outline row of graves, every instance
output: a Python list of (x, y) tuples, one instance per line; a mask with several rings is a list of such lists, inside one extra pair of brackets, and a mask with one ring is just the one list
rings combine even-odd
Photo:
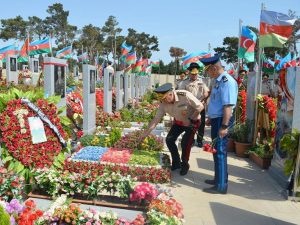
[(258, 72), (250, 72), (247, 76), (245, 88), (239, 90), (237, 107), (235, 112), (236, 122), (229, 132), (228, 151), (235, 151), (236, 155), (240, 157), (248, 157), (263, 169), (269, 169), (271, 175), (280, 183), (283, 188), (287, 190), (286, 194), (287, 198), (300, 201), (300, 159), (300, 108), (299, 104), (300, 100), (300, 67), (289, 67), (279, 71), (279, 72), (270, 76), (270, 79), (277, 82), (273, 86), (275, 94), (272, 96), (257, 94), (260, 85)]
[[(169, 188), (165, 188), (171, 179), (169, 156), (164, 153), (163, 137), (166, 129), (163, 122), (141, 143), (136, 143), (143, 128), (154, 117), (158, 104), (154, 99), (154, 94), (150, 90), (150, 77), (137, 77), (133, 74), (124, 74), (121, 70), (114, 74), (105, 69), (103, 80), (97, 84), (96, 68), (91, 65), (83, 65), (82, 80), (74, 81), (72, 86), (66, 87), (67, 65), (65, 60), (45, 56), (43, 65), (44, 81), (44, 88), (25, 89), (15, 86), (0, 93), (0, 128), (2, 165), (0, 169), (0, 224), (34, 224), (38, 225), (59, 224), (183, 224), (183, 206), (173, 198)], [(11, 79), (12, 74), (8, 71), (6, 79)]]

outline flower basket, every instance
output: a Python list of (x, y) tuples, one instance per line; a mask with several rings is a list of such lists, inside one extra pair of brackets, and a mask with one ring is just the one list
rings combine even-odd
[(249, 158), (257, 165), (261, 168), (263, 169), (267, 169), (269, 168), (271, 164), (271, 160), (273, 159), (269, 158), (263, 158), (259, 157), (256, 153), (252, 152), (249, 153)]
[(243, 143), (235, 141), (235, 150), (236, 154), (238, 157), (247, 158), (248, 156), (247, 151), (248, 153), (248, 151), (251, 147), (252, 146), (251, 143)]

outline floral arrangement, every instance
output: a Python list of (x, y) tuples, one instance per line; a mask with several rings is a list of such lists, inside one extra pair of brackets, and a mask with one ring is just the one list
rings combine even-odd
[(145, 181), (155, 183), (162, 183), (169, 182), (171, 178), (171, 174), (169, 168), (170, 162), (169, 155), (163, 154), (162, 158), (163, 166), (148, 166), (136, 165), (120, 164), (100, 162), (76, 161), (69, 158), (65, 159), (64, 169), (73, 172), (83, 174), (94, 173), (96, 177), (97, 175), (101, 175), (102, 171), (107, 170), (105, 171), (119, 172), (123, 176), (129, 175), (135, 178), (139, 181)]
[(158, 192), (156, 188), (152, 185), (148, 183), (143, 182), (135, 186), (134, 190), (130, 195), (130, 201), (136, 201), (141, 203), (142, 201), (146, 201), (150, 202), (158, 196)]
[(247, 94), (245, 90), (240, 90), (242, 91), (239, 91), (237, 103), (237, 108), (236, 117), (238, 122), (243, 123), (245, 122), (246, 118), (246, 106), (247, 98)]
[(113, 147), (118, 148), (125, 149), (123, 148), (134, 149), (153, 151), (162, 151), (164, 146), (163, 143), (163, 139), (161, 138), (156, 137), (155, 135), (151, 134), (146, 138), (145, 138), (141, 144), (138, 144), (137, 142), (142, 134), (142, 132), (138, 130), (132, 132), (127, 134), (114, 144)]
[(128, 164), (135, 165), (143, 165), (152, 166), (156, 166), (160, 164), (160, 153), (158, 152), (154, 152), (142, 150), (134, 150), (128, 163)]
[(103, 103), (104, 93), (103, 89), (101, 89), (97, 88), (95, 92), (96, 98), (96, 105), (101, 108), (103, 108)]
[[(37, 116), (27, 105), (21, 104), (21, 99), (9, 101), (5, 110), (0, 116), (0, 127), (2, 134), (2, 140), (5, 144), (8, 151), (8, 157), (12, 157), (22, 164), (17, 169), (22, 170), (22, 167), (36, 167), (40, 168), (47, 167), (52, 165), (55, 157), (62, 151), (62, 147), (57, 136), (46, 123), (44, 127), (47, 140), (46, 142), (36, 144), (32, 144), (31, 135), (27, 118)], [(62, 137), (66, 137), (61, 125), (60, 120), (57, 115), (57, 109), (55, 105), (51, 103), (49, 104), (46, 100), (40, 99), (35, 102), (36, 104), (56, 127), (57, 127)]]
[(116, 122), (117, 121), (121, 122), (121, 116), (119, 112), (114, 112), (109, 114), (109, 113), (104, 112), (102, 108), (97, 107), (96, 116), (96, 122), (97, 126), (101, 126), (104, 127), (109, 126), (112, 121)]
[(74, 91), (68, 94), (67, 95), (66, 102), (70, 107), (73, 113), (81, 114), (83, 113), (83, 109), (82, 105), (83, 101), (82, 95), (80, 91)]
[(108, 148), (92, 146), (86, 146), (88, 147), (83, 147), (83, 148), (72, 156), (72, 159), (75, 160), (81, 160), (94, 161), (98, 161), (101, 159), (102, 155), (106, 153), (108, 150)]
[(139, 104), (135, 104), (134, 107), (130, 108), (124, 108), (120, 110), (121, 116), (121, 120), (123, 121), (130, 122), (134, 121), (139, 122), (147, 122), (151, 121), (154, 117), (155, 116), (158, 105), (154, 104), (146, 103), (142, 105), (143, 104), (137, 103)]
[(22, 199), (23, 192), (25, 183), (23, 178), (18, 178), (20, 177), (11, 172), (8, 173), (7, 169), (5, 168), (0, 167), (0, 200), (10, 201), (12, 199)]
[(269, 136), (273, 138), (274, 136), (275, 138), (275, 132), (276, 118), (277, 108), (277, 104), (276, 100), (272, 98), (265, 95), (258, 95), (257, 97), (258, 105), (259, 109), (264, 111), (268, 116), (268, 118), (264, 118), (264, 122), (262, 123), (269, 123), (267, 124), (263, 124), (264, 127), (269, 127), (268, 131), (267, 131)]
[[(43, 211), (40, 210), (36, 208), (36, 203), (32, 200), (26, 200), (23, 206), (18, 200), (14, 199), (9, 202), (0, 202), (0, 224), (7, 225), (17, 225), (15, 224), (22, 225), (35, 225), (35, 222), (43, 215)], [(1, 208), (5, 209), (5, 213), (4, 211), (1, 216)], [(7, 218), (7, 217), (9, 218), (8, 223), (1, 223), (8, 219)], [(8, 216), (5, 216), (6, 218), (3, 218), (3, 213), (4, 213)]]
[(101, 162), (104, 162), (117, 163), (115, 164), (119, 163), (126, 164), (129, 162), (132, 152), (132, 150), (128, 149), (123, 149), (109, 148), (109, 150), (103, 154), (101, 158)]
[(64, 173), (54, 170), (34, 170), (35, 178), (35, 182), (39, 191), (45, 192), (53, 197), (57, 197), (61, 194), (65, 194), (69, 196), (74, 196), (75, 194), (79, 194), (84, 195), (89, 198), (96, 198), (102, 194), (108, 193), (112, 195), (118, 192), (118, 195), (122, 198), (127, 198), (132, 190), (135, 180), (129, 176), (122, 176), (118, 173), (114, 172), (105, 172), (98, 176), (94, 173), (90, 173), (84, 174), (76, 173), (65, 171)]
[(36, 205), (34, 201), (32, 200), (27, 200), (25, 203), (25, 208), (18, 217), (18, 225), (34, 225), (34, 223), (37, 219), (43, 215), (43, 211), (36, 209)]

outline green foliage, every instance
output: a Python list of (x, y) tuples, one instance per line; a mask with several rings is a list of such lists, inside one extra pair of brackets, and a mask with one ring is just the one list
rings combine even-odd
[(94, 138), (94, 135), (85, 135), (80, 138), (80, 142), (82, 146), (91, 146), (91, 144)]
[(245, 120), (247, 121), (245, 123), (237, 124), (234, 126), (233, 131), (234, 139), (236, 142), (245, 143), (249, 143), (248, 136), (250, 134), (251, 128), (251, 124), (249, 120)]
[(233, 63), (237, 62), (238, 44), (238, 37), (225, 37), (223, 40), (223, 46), (225, 47), (220, 47), (214, 48), (214, 51), (218, 53), (221, 53), (223, 57), (221, 58), (228, 63)]
[(272, 148), (270, 145), (271, 144), (264, 144), (266, 145), (260, 144), (255, 146), (254, 146), (250, 148), (249, 153), (252, 152), (256, 154), (261, 158), (271, 158), (273, 157), (273, 153)]
[(286, 175), (290, 175), (292, 172), (296, 164), (297, 154), (298, 154), (299, 142), (300, 134), (298, 130), (297, 129), (293, 129), (291, 133), (287, 134), (284, 135), (280, 141), (280, 147), (283, 151), (287, 152), (287, 159), (285, 160), (284, 167), (284, 171)]
[(110, 141), (110, 146), (113, 146), (121, 137), (121, 133), (122, 135), (121, 129), (117, 128), (112, 128), (112, 129), (109, 135)]
[(1, 23), (0, 38), (6, 41), (10, 39), (16, 39), (23, 40), (27, 37), (26, 28), (28, 22), (24, 20), (21, 16), (16, 16), (15, 18), (3, 19), (1, 19)]
[(0, 93), (0, 112), (2, 112), (4, 111), (6, 107), (8, 102), (15, 99), (26, 98), (30, 100), (31, 102), (35, 102), (36, 100), (41, 99), (44, 97), (43, 90), (41, 89), (36, 89), (28, 91), (25, 91), (19, 90), (16, 88), (12, 88), (7, 91), (9, 92), (4, 93)]
[(155, 152), (140, 150), (134, 150), (134, 151), (132, 155), (128, 164), (135, 165), (143, 165), (154, 166), (159, 165), (160, 161), (160, 157), (159, 152)]
[(0, 204), (0, 225), (10, 225), (10, 218), (9, 214), (7, 214), (2, 206)]

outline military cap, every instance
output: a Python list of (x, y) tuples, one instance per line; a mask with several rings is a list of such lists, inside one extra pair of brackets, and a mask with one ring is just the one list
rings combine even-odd
[(193, 62), (189, 65), (188, 70), (190, 71), (194, 68), (195, 68), (199, 69), (200, 67), (198, 63)]
[(172, 84), (170, 83), (166, 83), (156, 88), (154, 91), (155, 92), (159, 94), (164, 94), (170, 91), (171, 89), (172, 91)]
[(205, 70), (208, 69), (209, 66), (212, 65), (216, 64), (220, 59), (221, 55), (222, 54), (215, 54), (214, 56), (207, 58), (201, 58), (200, 61), (204, 64), (205, 68)]

